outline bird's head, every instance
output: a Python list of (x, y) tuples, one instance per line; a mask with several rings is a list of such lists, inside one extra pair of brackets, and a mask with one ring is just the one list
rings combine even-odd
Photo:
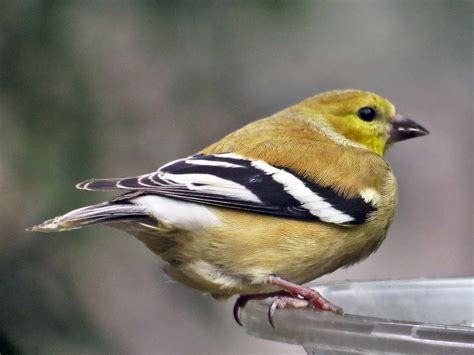
[(351, 141), (362, 145), (382, 156), (389, 145), (395, 142), (428, 134), (427, 130), (413, 121), (397, 113), (393, 104), (389, 101), (374, 93), (356, 90), (330, 91), (302, 101), (299, 106), (310, 112), (312, 119), (321, 121), (336, 133)]

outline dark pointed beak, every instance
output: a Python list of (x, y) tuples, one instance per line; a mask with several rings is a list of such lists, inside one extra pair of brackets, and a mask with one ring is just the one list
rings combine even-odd
[(389, 138), (388, 143), (392, 143), (412, 138), (423, 136), (429, 134), (429, 131), (423, 127), (412, 120), (408, 118), (401, 115), (397, 114), (395, 118), (392, 122), (392, 126), (389, 133)]

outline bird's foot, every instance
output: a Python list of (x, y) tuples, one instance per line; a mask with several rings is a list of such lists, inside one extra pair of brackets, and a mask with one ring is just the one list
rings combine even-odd
[(234, 305), (233, 312), (234, 318), (238, 324), (242, 326), (239, 315), (241, 308), (245, 307), (248, 301), (253, 300), (261, 300), (272, 297), (276, 297), (270, 306), (268, 310), (268, 319), (271, 326), (274, 327), (273, 317), (275, 310), (287, 308), (310, 308), (332, 312), (338, 314), (343, 314), (343, 310), (338, 306), (325, 299), (320, 293), (315, 290), (288, 281), (276, 276), (270, 276), (270, 283), (283, 289), (283, 291), (274, 292), (272, 293), (256, 294), (240, 295)]
[(308, 292), (305, 292), (305, 295), (287, 293), (287, 295), (281, 296), (277, 296), (270, 306), (268, 310), (268, 320), (270, 324), (274, 329), (275, 326), (273, 321), (273, 317), (275, 310), (279, 309), (292, 308), (311, 308), (320, 310), (329, 311), (338, 314), (343, 314), (343, 310), (339, 307), (333, 304), (324, 298), (316, 291), (312, 289), (307, 288)]
[(278, 296), (271, 305), (268, 311), (268, 318), (270, 323), (274, 328), (273, 315), (276, 309), (289, 308), (287, 307), (298, 308), (312, 308), (325, 311), (329, 311), (338, 314), (343, 314), (343, 309), (326, 300), (320, 293), (313, 289), (296, 284), (283, 279), (277, 276), (270, 276), (270, 283), (283, 289), (286, 291), (286, 295), (282, 295)]

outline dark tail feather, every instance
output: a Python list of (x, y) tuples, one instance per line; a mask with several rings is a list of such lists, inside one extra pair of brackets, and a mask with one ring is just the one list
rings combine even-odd
[(129, 203), (112, 203), (106, 202), (99, 204), (85, 207), (71, 211), (64, 215), (53, 218), (33, 227), (27, 229), (27, 231), (44, 232), (65, 231), (84, 227), (89, 225), (122, 221), (130, 220), (145, 219), (150, 218), (140, 207)]
[(92, 179), (81, 182), (76, 185), (76, 188), (81, 190), (98, 191), (117, 190), (122, 189), (116, 185), (123, 179), (117, 178), (110, 178), (108, 179)]

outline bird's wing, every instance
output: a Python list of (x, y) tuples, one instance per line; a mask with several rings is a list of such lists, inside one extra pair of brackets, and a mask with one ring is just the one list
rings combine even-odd
[(286, 169), (271, 165), (261, 160), (249, 160), (236, 154), (228, 153), (226, 154), (200, 154), (168, 163), (152, 173), (134, 177), (111, 179), (94, 179), (77, 184), (78, 188), (88, 190), (126, 190), (140, 194), (154, 194), (187, 201), (283, 217), (308, 220), (316, 220), (343, 225), (355, 225), (364, 223), (376, 209), (370, 202), (366, 202), (362, 197), (346, 198), (336, 193), (332, 188), (320, 186)]

